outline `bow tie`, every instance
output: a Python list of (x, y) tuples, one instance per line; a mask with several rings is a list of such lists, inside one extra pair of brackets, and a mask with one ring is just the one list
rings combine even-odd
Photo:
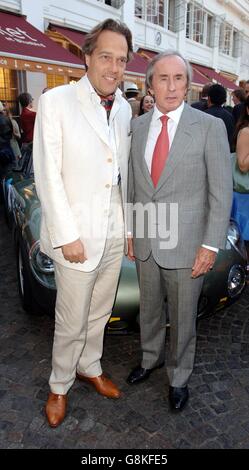
[(110, 113), (115, 97), (115, 95), (113, 94), (106, 96), (99, 95), (99, 96), (101, 100), (101, 104), (106, 110), (106, 111)]
[(107, 120), (109, 124), (109, 119), (113, 103), (115, 98), (115, 94), (111, 94), (113, 95), (104, 96), (100, 95), (99, 96), (101, 100), (101, 105), (105, 108), (107, 115)]

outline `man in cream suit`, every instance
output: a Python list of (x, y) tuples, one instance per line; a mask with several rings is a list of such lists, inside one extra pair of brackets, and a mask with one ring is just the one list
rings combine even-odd
[(52, 371), (49, 382), (51, 391), (46, 406), (46, 415), (50, 426), (55, 427), (62, 422), (66, 414), (67, 394), (76, 377), (94, 387), (97, 392), (108, 398), (119, 398), (120, 392), (117, 386), (102, 373), (100, 361), (102, 355), (104, 329), (112, 310), (124, 248), (124, 230), (122, 201), (126, 200), (127, 170), (130, 145), (130, 107), (118, 87), (132, 52), (132, 40), (130, 30), (123, 24), (108, 18), (92, 30), (86, 38), (83, 50), (88, 73), (75, 85), (66, 85), (52, 90), (41, 96), (36, 121), (34, 143), (34, 165), (36, 186), (42, 209), (41, 237), (41, 250), (54, 260), (57, 293), (52, 364)]
[[(129, 257), (136, 260), (141, 294), (140, 319), (142, 355), (142, 362), (130, 374), (127, 380), (129, 384), (137, 384), (147, 379), (153, 370), (163, 365), (164, 357), (166, 324), (165, 311), (165, 296), (166, 294), (170, 323), (170, 352), (167, 361), (167, 370), (169, 382), (169, 399), (171, 407), (175, 410), (182, 410), (188, 399), (188, 382), (193, 369), (196, 343), (196, 322), (197, 304), (202, 285), (203, 276), (214, 264), (217, 251), (224, 248), (232, 201), (232, 176), (226, 130), (222, 121), (192, 108), (184, 102), (188, 87), (191, 82), (191, 69), (188, 62), (176, 51), (167, 51), (154, 57), (149, 66), (147, 73), (147, 84), (154, 93), (156, 104), (154, 110), (132, 121), (132, 137), (129, 180), (129, 201), (136, 205), (133, 220), (133, 237), (129, 241)], [(146, 219), (143, 209), (144, 207), (150, 213)], [(145, 234), (140, 234), (143, 225)]]

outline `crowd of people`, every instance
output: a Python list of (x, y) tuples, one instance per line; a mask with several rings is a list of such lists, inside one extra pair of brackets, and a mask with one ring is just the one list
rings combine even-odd
[[(232, 113), (224, 108), (227, 96), (223, 85), (209, 83), (204, 87), (200, 101), (190, 106), (185, 101), (191, 82), (191, 68), (189, 62), (177, 51), (168, 50), (155, 56), (148, 65), (146, 76), (147, 94), (138, 100), (139, 90), (129, 85), (122, 94), (119, 88), (124, 76), (126, 65), (132, 56), (132, 37), (129, 28), (121, 22), (108, 19), (97, 25), (86, 37), (83, 48), (87, 72), (73, 87), (69, 85), (55, 88), (40, 97), (37, 113), (32, 110), (32, 95), (23, 92), (18, 98), (22, 108), (20, 120), (22, 147), (33, 141), (33, 153), (36, 188), (41, 204), (42, 214), (40, 239), (42, 251), (54, 260), (57, 293), (51, 375), (49, 381), (50, 390), (45, 410), (50, 427), (58, 427), (66, 416), (69, 391), (75, 379), (86, 382), (104, 397), (117, 399), (122, 395), (119, 387), (103, 373), (101, 365), (104, 330), (113, 306), (123, 253), (136, 263), (140, 292), (140, 318), (141, 362), (128, 374), (127, 383), (132, 386), (148, 379), (154, 370), (165, 365), (165, 293), (167, 298), (170, 323), (170, 348), (166, 366), (169, 385), (168, 395), (170, 407), (175, 411), (183, 410), (189, 398), (188, 384), (194, 365), (196, 342), (196, 325), (197, 305), (204, 275), (213, 267), (218, 251), (224, 248), (232, 204), (232, 173), (229, 154), (235, 149), (241, 171), (249, 172), (249, 81), (245, 83), (245, 91), (233, 92), (234, 106)], [(13, 158), (19, 158), (20, 153), (11, 140), (20, 145), (20, 137), (11, 115), (0, 105), (0, 137)], [(178, 239), (172, 232), (167, 242), (164, 235), (166, 215), (160, 218), (160, 211), (169, 205), (169, 211), (174, 210), (175, 203), (178, 208)], [(153, 221), (144, 217), (144, 210), (127, 211), (126, 202), (130, 208), (154, 206), (157, 219)]]

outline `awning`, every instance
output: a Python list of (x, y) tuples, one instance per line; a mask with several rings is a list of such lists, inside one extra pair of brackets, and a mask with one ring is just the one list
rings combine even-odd
[(61, 73), (81, 77), (83, 74), (84, 64), (80, 59), (65, 49), (61, 47), (40, 31), (27, 22), (23, 16), (2, 12), (0, 12), (0, 66), (10, 68), (32, 71), (38, 71), (46, 73)]
[(192, 82), (191, 82), (194, 86), (194, 84), (203, 86), (204, 85), (209, 81), (206, 76), (205, 76), (198, 71), (194, 66), (194, 64), (192, 64), (192, 73), (193, 71), (192, 78)]
[(133, 55), (133, 59), (129, 62), (128, 63), (126, 69), (126, 73), (145, 76), (148, 65), (148, 61), (142, 57), (137, 53), (134, 53)]
[(158, 54), (159, 53), (154, 51), (141, 48), (139, 48), (138, 53), (143, 57), (149, 60), (153, 58), (154, 56)]
[(234, 90), (238, 88), (236, 84), (229, 80), (213, 69), (208, 67), (197, 64), (192, 64), (193, 67), (198, 70), (201, 74), (206, 76), (210, 81), (214, 80), (218, 83), (222, 85), (230, 90)]
[(55, 25), (50, 23), (49, 28), (49, 29), (56, 32), (60, 34), (70, 42), (81, 49), (85, 41), (85, 37), (87, 33), (60, 26)]

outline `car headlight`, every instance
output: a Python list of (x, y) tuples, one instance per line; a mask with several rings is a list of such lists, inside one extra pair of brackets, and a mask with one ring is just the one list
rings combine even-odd
[[(239, 228), (237, 224), (234, 220), (230, 220), (227, 237), (227, 243), (228, 243), (245, 259), (247, 259), (247, 254), (243, 238), (241, 236)], [(228, 245), (227, 248), (229, 248)]]
[(36, 241), (32, 246), (29, 253), (29, 257), (32, 270), (36, 272), (38, 271), (39, 272), (43, 274), (50, 274), (54, 273), (54, 267), (52, 259), (40, 251), (40, 245), (39, 241)]
[(233, 298), (234, 297), (238, 295), (243, 289), (245, 285), (246, 277), (245, 269), (240, 265), (236, 264), (235, 266), (234, 264), (230, 270), (228, 277), (228, 291), (229, 297)]

